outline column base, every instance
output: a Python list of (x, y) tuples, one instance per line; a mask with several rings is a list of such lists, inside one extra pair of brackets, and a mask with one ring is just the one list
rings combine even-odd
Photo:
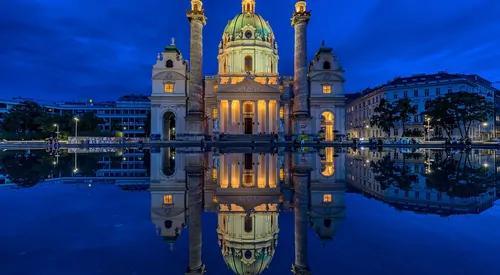
[(308, 114), (294, 113), (293, 116), (293, 139), (298, 139), (296, 138), (300, 135), (306, 135), (308, 136), (312, 134), (312, 124), (311, 126), (312, 119)]
[(186, 124), (184, 133), (177, 134), (178, 140), (185, 141), (192, 141), (201, 140), (205, 138), (204, 128), (205, 122), (205, 115), (201, 112), (191, 112), (186, 116), (185, 120)]
[(294, 264), (292, 266), (292, 270), (291, 270), (293, 274), (298, 275), (309, 275), (311, 274), (311, 270), (307, 267), (300, 267)]
[(203, 263), (202, 266), (199, 268), (195, 270), (190, 270), (192, 269), (188, 268), (185, 274), (186, 275), (195, 275), (204, 274), (206, 271), (205, 265)]

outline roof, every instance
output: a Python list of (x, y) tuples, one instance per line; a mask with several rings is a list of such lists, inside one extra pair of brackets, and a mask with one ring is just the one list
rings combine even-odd
[(450, 73), (443, 71), (431, 74), (422, 73), (418, 74), (413, 74), (412, 76), (402, 77), (398, 76), (384, 84), (378, 86), (373, 88), (368, 88), (362, 91), (362, 96), (370, 94), (381, 90), (390, 87), (409, 85), (428, 84), (433, 82), (437, 83), (443, 81), (460, 80), (472, 82), (479, 85), (483, 85), (495, 89), (492, 84), (492, 82), (485, 79), (477, 75), (473, 74)]
[(255, 28), (254, 39), (256, 34), (259, 34), (261, 40), (265, 41), (265, 37), (273, 34), (272, 29), (268, 21), (264, 20), (259, 14), (253, 13), (241, 13), (236, 15), (233, 19), (229, 21), (224, 30), (224, 34), (230, 35), (230, 40), (233, 41), (238, 40), (235, 36), (240, 35), (240, 39), (244, 39), (244, 35), (241, 30), (245, 26), (249, 25)]

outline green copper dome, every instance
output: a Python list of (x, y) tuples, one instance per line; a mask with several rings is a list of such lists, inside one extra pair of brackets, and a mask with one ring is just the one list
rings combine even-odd
[[(272, 29), (268, 21), (264, 20), (261, 16), (255, 13), (240, 13), (230, 20), (224, 30), (224, 34), (228, 36), (228, 41), (233, 41), (241, 39), (259, 39), (265, 41), (269, 41), (270, 37), (274, 36)], [(248, 31), (243, 32), (242, 29), (247, 25), (251, 26), (250, 30), (254, 30), (252, 29), (255, 28), (255, 33), (248, 33)]]

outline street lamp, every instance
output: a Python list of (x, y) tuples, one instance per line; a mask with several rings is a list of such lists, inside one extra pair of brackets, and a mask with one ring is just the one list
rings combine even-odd
[(75, 150), (74, 159), (74, 173), (78, 172), (77, 159), (77, 153)]
[(58, 124), (54, 124), (54, 125), (56, 128), (56, 133), (55, 131), (56, 135), (57, 140), (58, 138), (58, 136), (60, 132), (59, 131), (59, 125)]
[(430, 117), (427, 117), (426, 115), (425, 119), (427, 123), (427, 127), (426, 131), (427, 141), (431, 140), (430, 139)]
[(78, 142), (78, 123), (79, 119), (76, 117), (74, 118), (75, 122), (75, 140), (77, 144)]

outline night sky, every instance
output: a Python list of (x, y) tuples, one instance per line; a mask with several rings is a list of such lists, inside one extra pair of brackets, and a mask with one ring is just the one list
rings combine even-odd
[[(0, 87), (2, 100), (17, 96), (49, 100), (89, 99), (110, 100), (127, 93), (150, 94), (151, 66), (155, 63), (156, 55), (174, 37), (185, 58), (189, 60), (189, 25), (184, 13), (190, 5), (188, 0), (2, 0), (0, 6)], [(308, 30), (308, 54), (310, 58), (325, 39), (327, 46), (333, 47), (346, 71), (346, 92), (353, 93), (385, 82), (397, 76), (404, 76), (416, 73), (431, 73), (443, 70), (451, 72), (475, 73), (493, 81), (500, 81), (500, 0), (455, 1), (449, 0), (359, 0), (348, 1), (328, 0), (308, 0), (308, 8), (313, 11)], [(278, 43), (280, 58), (279, 70), (282, 75), (293, 75), (293, 30), (290, 20), (295, 0), (264, 1), (257, 0), (256, 11), (271, 23)], [(204, 30), (204, 75), (216, 75), (217, 47), (226, 23), (241, 11), (241, 0), (205, 0), (204, 7), (209, 22)]]

